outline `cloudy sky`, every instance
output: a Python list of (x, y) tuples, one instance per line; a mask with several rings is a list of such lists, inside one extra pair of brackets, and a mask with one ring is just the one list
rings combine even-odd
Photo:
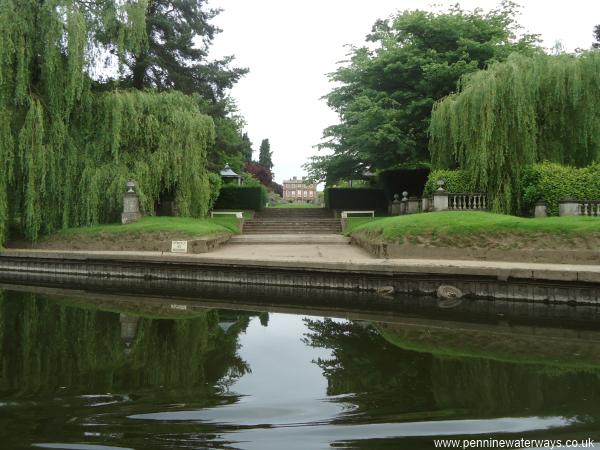
[[(318, 154), (314, 146), (320, 142), (323, 128), (337, 122), (337, 117), (321, 99), (331, 88), (326, 75), (336, 69), (338, 62), (344, 60), (347, 52), (346, 44), (362, 45), (374, 22), (379, 18), (386, 18), (398, 10), (413, 9), (440, 10), (439, 6), (430, 6), (435, 2), (411, 0), (305, 0), (301, 2), (278, 0), (210, 0), (209, 6), (224, 9), (214, 23), (224, 30), (216, 39), (212, 49), (212, 57), (235, 54), (238, 66), (250, 68), (250, 73), (231, 91), (247, 124), (246, 129), (257, 150), (262, 138), (269, 138), (273, 152), (274, 171), (277, 181), (304, 174), (301, 167), (311, 155)], [(593, 39), (592, 34), (593, 27), (600, 22), (600, 0), (571, 0), (567, 2), (551, 0), (521, 0), (522, 12), (520, 23), (529, 32), (541, 34), (545, 47), (552, 47), (559, 40), (568, 52), (576, 48), (589, 48)], [(459, 2), (464, 9), (479, 7), (487, 10), (495, 7), (500, 2), (487, 0), (469, 1)], [(445, 8), (457, 1), (438, 1), (434, 3)]]

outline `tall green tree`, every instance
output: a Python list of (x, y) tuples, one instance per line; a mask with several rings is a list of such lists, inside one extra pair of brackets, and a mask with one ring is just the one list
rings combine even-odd
[(600, 49), (600, 25), (596, 25), (594, 28), (593, 33), (594, 39), (595, 37), (595, 42), (592, 43), (592, 47), (596, 49)]
[(211, 22), (220, 10), (206, 8), (207, 0), (147, 0), (147, 6), (145, 10), (145, 20), (147, 45), (127, 54), (123, 60), (130, 72), (130, 81), (135, 88), (140, 89), (151, 87), (166, 89), (172, 88), (188, 94), (198, 93), (208, 100), (217, 101), (223, 98), (226, 92), (242, 76), (246, 73), (247, 69), (230, 67), (234, 56), (228, 56), (219, 60), (209, 61), (208, 56), (210, 46), (215, 36), (220, 30)]
[(253, 145), (247, 133), (245, 131), (242, 136), (242, 154), (246, 163), (248, 163), (252, 161), (253, 151)]
[(314, 159), (306, 166), (312, 178), (334, 182), (340, 177), (352, 177), (368, 168), (384, 169), (401, 165), (429, 161), (427, 128), (434, 102), (455, 91), (460, 76), (486, 67), (491, 62), (506, 59), (511, 52), (535, 52), (536, 36), (528, 35), (517, 36), (519, 28), (516, 22), (517, 9), (514, 4), (506, 2), (499, 8), (486, 13), (481, 10), (465, 11), (456, 6), (445, 12), (404, 11), (389, 19), (377, 21), (367, 39), (369, 46), (351, 49), (349, 61), (329, 76), (337, 86), (325, 97), (329, 106), (339, 114), (340, 122), (325, 129), (320, 149), (332, 150), (332, 155)]
[(579, 55), (538, 55), (531, 57), (515, 54), (506, 61), (492, 65), (489, 69), (471, 74), (462, 80), (460, 92), (446, 98), (435, 106), (431, 120), (431, 138), (432, 160), (435, 168), (459, 167), (467, 171), (477, 190), (482, 190), (491, 196), (493, 209), (500, 212), (518, 212), (520, 208), (520, 182), (524, 167), (535, 162), (548, 161), (577, 166), (584, 166), (600, 159), (600, 52), (590, 51)]
[(238, 173), (243, 170), (244, 165), (251, 160), (252, 152), (252, 144), (243, 129), (245, 122), (239, 113), (234, 100), (228, 97), (220, 101), (215, 102), (199, 97), (199, 103), (201, 112), (210, 115), (213, 119), (215, 126), (215, 142), (209, 147), (208, 154), (208, 166), (211, 171), (217, 172), (223, 168), (225, 164), (230, 165)]
[(14, 224), (31, 240), (62, 227), (85, 225), (117, 219), (125, 181), (130, 177), (137, 181), (142, 209), (152, 211), (159, 194), (165, 190), (176, 191), (181, 215), (202, 216), (208, 211), (211, 197), (206, 162), (208, 145), (214, 140), (214, 124), (208, 115), (201, 114), (193, 97), (175, 92), (164, 93), (99, 89), (88, 74), (88, 68), (96, 62), (96, 49), (109, 46), (119, 55), (139, 52), (146, 44), (146, 0), (132, 1), (108, 0), (101, 2), (78, 0), (1, 0), (0, 5), (0, 205), (0, 245), (5, 241), (9, 222)]
[(137, 89), (156, 88), (161, 90), (174, 89), (187, 94), (199, 94), (201, 98), (201, 111), (211, 116), (215, 122), (216, 136), (214, 144), (209, 147), (208, 154), (211, 172), (220, 169), (225, 163), (229, 164), (236, 170), (241, 170), (245, 162), (246, 147), (242, 137), (243, 120), (239, 115), (235, 104), (227, 95), (228, 90), (249, 70), (242, 68), (231, 67), (233, 56), (228, 56), (218, 60), (209, 60), (208, 55), (214, 38), (220, 31), (212, 22), (221, 10), (208, 8), (206, 0), (147, 0), (147, 5), (144, 11), (146, 45), (137, 47), (136, 51), (127, 52), (121, 60), (129, 73), (122, 82)]
[(269, 139), (263, 139), (260, 145), (259, 150), (259, 159), (258, 163), (269, 170), (272, 170), (273, 166), (272, 157), (272, 151), (270, 150), (270, 146)]

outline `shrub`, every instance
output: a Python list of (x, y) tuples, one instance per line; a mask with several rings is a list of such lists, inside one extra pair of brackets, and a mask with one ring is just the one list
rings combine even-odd
[(522, 205), (523, 211), (532, 212), (536, 202), (542, 200), (546, 202), (548, 215), (558, 215), (558, 203), (562, 197), (572, 197), (578, 200), (600, 200), (600, 163), (596, 163), (584, 168), (577, 168), (554, 163), (544, 162), (535, 164), (524, 169), (521, 179)]
[(387, 212), (388, 203), (383, 189), (365, 188), (326, 188), (324, 195), (326, 208), (341, 210), (347, 210), (366, 209)]
[(273, 176), (271, 171), (267, 168), (253, 162), (248, 162), (245, 166), (245, 172), (250, 174), (262, 184), (266, 187), (268, 187), (271, 185)]
[(213, 208), (216, 201), (219, 196), (220, 190), (223, 184), (222, 180), (219, 174), (212, 172), (208, 174), (209, 187), (210, 191), (209, 202), (209, 209)]
[(219, 196), (214, 206), (215, 209), (228, 209), (251, 210), (259, 210), (263, 208), (267, 201), (267, 190), (262, 186), (248, 186), (226, 185), (220, 188)]
[(445, 180), (444, 189), (451, 193), (457, 193), (476, 192), (475, 186), (471, 179), (467, 175), (467, 173), (461, 170), (451, 170), (439, 169), (431, 172), (426, 182), (423, 195), (428, 196), (432, 195), (438, 188), (437, 182), (440, 178)]

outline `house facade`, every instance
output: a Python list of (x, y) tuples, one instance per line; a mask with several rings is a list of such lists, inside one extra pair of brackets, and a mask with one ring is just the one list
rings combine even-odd
[(316, 184), (309, 183), (303, 176), (300, 180), (295, 175), (292, 179), (283, 181), (283, 200), (289, 201), (307, 203), (312, 203), (316, 201), (317, 197)]

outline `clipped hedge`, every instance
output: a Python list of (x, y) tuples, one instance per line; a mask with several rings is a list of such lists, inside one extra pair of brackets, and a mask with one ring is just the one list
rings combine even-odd
[(444, 189), (451, 193), (459, 193), (476, 192), (475, 186), (472, 180), (468, 177), (466, 172), (461, 170), (455, 170), (440, 169), (436, 170), (433, 170), (429, 175), (424, 189), (423, 196), (431, 196), (438, 188), (437, 182), (440, 178), (445, 180)]
[(214, 205), (214, 209), (228, 209), (251, 210), (260, 210), (267, 204), (267, 190), (262, 186), (246, 186), (226, 185), (220, 188), (218, 197)]
[(521, 181), (522, 203), (523, 211), (530, 213), (533, 209), (537, 201), (545, 201), (547, 205), (547, 211), (549, 215), (558, 215), (558, 205), (561, 198), (566, 197), (572, 197), (578, 200), (600, 200), (600, 163), (596, 163), (587, 167), (579, 168), (565, 166), (555, 163), (544, 162), (530, 166), (524, 169)]
[(324, 192), (324, 199), (326, 208), (337, 210), (374, 210), (382, 212), (387, 212), (388, 204), (384, 189), (368, 188), (326, 188)]

